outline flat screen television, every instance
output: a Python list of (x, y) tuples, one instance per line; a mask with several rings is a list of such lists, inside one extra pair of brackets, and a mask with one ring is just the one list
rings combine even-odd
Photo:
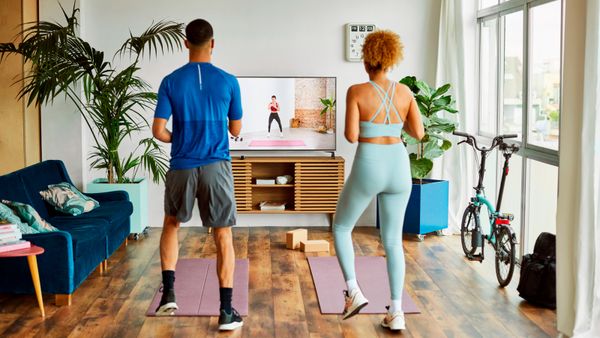
[(237, 77), (240, 85), (243, 113), (241, 134), (237, 137), (230, 136), (229, 144), (232, 151), (285, 151), (289, 150), (300, 151), (336, 151), (336, 132), (335, 104), (332, 110), (323, 111), (325, 106), (320, 99), (336, 100), (336, 77)]

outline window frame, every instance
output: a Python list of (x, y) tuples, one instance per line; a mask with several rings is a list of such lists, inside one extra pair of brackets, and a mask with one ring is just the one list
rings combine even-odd
[[(503, 125), (504, 109), (503, 110), (504, 73), (505, 23), (504, 16), (520, 11), (523, 13), (523, 43), (522, 124), (521, 128), (522, 136), (520, 141), (515, 141), (521, 148), (518, 154), (522, 162), (521, 185), (521, 201), (520, 216), (521, 222), (520, 254), (520, 258), (526, 249), (534, 249), (525, 247), (528, 239), (528, 219), (527, 214), (529, 207), (528, 175), (529, 171), (528, 159), (559, 167), (560, 142), (557, 150), (528, 143), (529, 131), (529, 101), (530, 95), (529, 91), (530, 69), (529, 65), (530, 45), (530, 9), (556, 1), (561, 3), (561, 17), (560, 55), (561, 61), (560, 70), (560, 107), (559, 126), (564, 115), (562, 110), (564, 43), (564, 0), (509, 0), (477, 11), (477, 69), (478, 97), (477, 104), (478, 110), (477, 117), (477, 135), (478, 141), (489, 144), (494, 136), (487, 132), (481, 130), (481, 110), (482, 105), (480, 89), (481, 85), (481, 49), (482, 43), (481, 22), (495, 18), (498, 20), (497, 31), (497, 73), (496, 77), (498, 92), (497, 98), (496, 133), (500, 133)], [(496, 166), (502, 158), (499, 154), (496, 154)], [(496, 178), (496, 192), (500, 184)]]

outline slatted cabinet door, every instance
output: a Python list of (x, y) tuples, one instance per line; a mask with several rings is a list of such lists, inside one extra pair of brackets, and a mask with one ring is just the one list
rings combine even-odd
[(295, 210), (301, 212), (315, 212), (334, 213), (340, 193), (344, 183), (344, 161), (338, 158), (318, 162), (316, 161), (300, 161), (295, 163)]
[(234, 179), (234, 186), (236, 203), (238, 211), (252, 211), (252, 165), (250, 162), (242, 161), (237, 161), (233, 160), (232, 163), (232, 168)]

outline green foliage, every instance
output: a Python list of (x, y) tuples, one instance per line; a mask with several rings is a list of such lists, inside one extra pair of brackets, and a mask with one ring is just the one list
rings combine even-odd
[(416, 179), (421, 179), (427, 176), (433, 167), (433, 159), (440, 157), (447, 150), (451, 148), (452, 144), (444, 135), (452, 132), (456, 129), (457, 123), (439, 116), (437, 114), (444, 111), (454, 114), (458, 112), (454, 107), (455, 102), (452, 99), (451, 95), (446, 94), (452, 86), (450, 84), (446, 84), (438, 88), (433, 88), (423, 81), (418, 80), (413, 76), (408, 76), (399, 81), (411, 89), (414, 95), (421, 114), (422, 121), (424, 125), (425, 135), (421, 141), (417, 140), (403, 131), (403, 138), (408, 145), (417, 145), (417, 153), (410, 153), (411, 171), (412, 177)]
[(560, 115), (559, 111), (555, 110), (548, 112), (548, 117), (550, 121), (555, 122), (559, 122)]
[(51, 103), (58, 95), (63, 95), (74, 103), (89, 128), (94, 142), (93, 150), (89, 157), (92, 168), (106, 170), (109, 184), (131, 182), (139, 168), (150, 173), (154, 182), (164, 180), (168, 165), (168, 156), (152, 138), (142, 139), (134, 151), (124, 156), (120, 156), (119, 149), (124, 140), (150, 127), (142, 112), (153, 108), (157, 99), (156, 93), (150, 92), (150, 85), (137, 76), (139, 59), (145, 54), (149, 57), (181, 49), (184, 36), (182, 32), (183, 24), (163, 21), (151, 25), (141, 36), (131, 36), (113, 56), (134, 56), (134, 60), (120, 71), (105, 59), (104, 52), (97, 50), (77, 35), (78, 15), (79, 10), (74, 5), (70, 15), (61, 7), (66, 25), (43, 21), (25, 26), (22, 32), (23, 42), (17, 45), (13, 43), (0, 43), (0, 63), (7, 55), (14, 54), (22, 55), (32, 66), (32, 70), (24, 79), (24, 85), (18, 94), (18, 98), (27, 98), (28, 105)]
[[(321, 116), (325, 115), (328, 111), (329, 112), (330, 120), (333, 119), (333, 112), (335, 108), (336, 102), (336, 100), (332, 98), (320, 98), (320, 100), (324, 107), (320, 112)], [(332, 123), (330, 123), (330, 126), (332, 126)], [(333, 121), (328, 121), (331, 122)]]

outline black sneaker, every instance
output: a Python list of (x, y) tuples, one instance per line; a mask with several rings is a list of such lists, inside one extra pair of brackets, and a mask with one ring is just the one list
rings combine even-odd
[(227, 313), (225, 310), (221, 309), (219, 319), (219, 330), (227, 331), (234, 330), (238, 328), (243, 326), (243, 321), (241, 317), (237, 311), (233, 307), (231, 313)]
[(174, 289), (165, 290), (160, 290), (163, 291), (160, 303), (156, 311), (155, 316), (170, 316), (175, 314), (175, 312), (178, 308), (176, 301)]

